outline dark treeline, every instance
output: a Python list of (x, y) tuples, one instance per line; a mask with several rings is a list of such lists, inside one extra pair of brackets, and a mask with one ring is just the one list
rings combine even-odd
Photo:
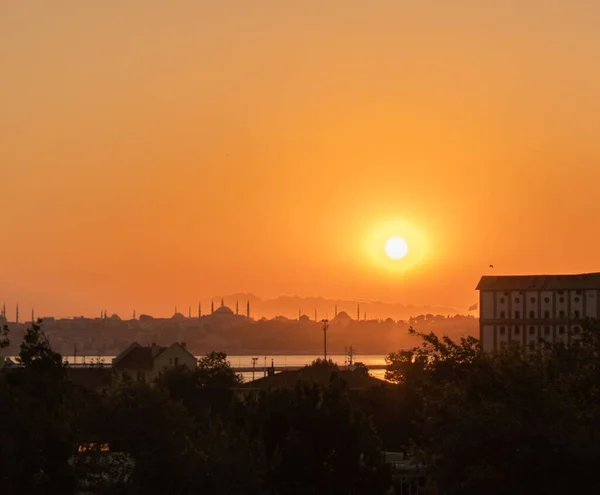
[[(75, 493), (87, 489), (94, 493), (153, 494), (367, 494), (400, 493), (401, 476), (384, 462), (384, 451), (403, 452), (420, 474), (424, 493), (439, 494), (572, 493), (576, 488), (593, 494), (600, 489), (600, 474), (594, 469), (600, 460), (600, 329), (592, 322), (569, 345), (540, 343), (534, 351), (510, 347), (494, 355), (481, 354), (477, 340), (469, 336), (456, 341), (430, 333), (420, 335), (421, 345), (388, 355), (388, 382), (369, 387), (349, 388), (344, 371), (327, 362), (316, 362), (290, 386), (259, 388), (241, 384), (222, 353), (209, 353), (195, 370), (177, 369), (164, 372), (156, 383), (122, 382), (98, 391), (78, 387), (69, 380), (68, 370), (38, 325), (32, 325), (20, 346), (21, 367), (3, 371), (0, 381), (0, 494)], [(349, 373), (366, 373), (361, 367)], [(6, 331), (0, 345), (6, 347)]]

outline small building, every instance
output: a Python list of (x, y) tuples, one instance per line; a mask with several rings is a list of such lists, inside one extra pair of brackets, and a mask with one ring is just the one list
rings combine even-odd
[(476, 289), (480, 291), (480, 340), (483, 351), (492, 352), (512, 343), (534, 348), (541, 339), (550, 342), (566, 342), (579, 338), (585, 318), (597, 319), (600, 315), (600, 273), (570, 275), (495, 276), (483, 276)]
[(134, 342), (116, 357), (113, 360), (112, 365), (116, 380), (119, 381), (128, 379), (151, 382), (160, 375), (161, 372), (167, 369), (181, 367), (186, 367), (194, 370), (197, 366), (197, 359), (187, 349), (185, 343), (175, 343), (168, 347), (159, 346), (153, 343), (151, 346), (142, 346), (136, 342)]

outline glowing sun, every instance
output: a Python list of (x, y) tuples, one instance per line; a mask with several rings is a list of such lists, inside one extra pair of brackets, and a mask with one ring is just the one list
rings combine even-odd
[(408, 247), (407, 243), (403, 238), (399, 237), (392, 237), (387, 240), (385, 247), (385, 251), (389, 258), (393, 260), (398, 260), (404, 258), (408, 253)]

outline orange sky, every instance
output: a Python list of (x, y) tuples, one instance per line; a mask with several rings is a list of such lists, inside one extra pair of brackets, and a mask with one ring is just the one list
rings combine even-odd
[[(188, 1), (108, 0), (94, 2), (5, 0), (0, 3), (0, 164), (1, 200), (0, 301), (37, 309), (38, 314), (99, 314), (100, 310), (169, 314), (176, 303), (183, 308), (213, 294), (241, 291), (267, 296), (297, 294), (466, 307), (475, 300), (474, 285), (491, 262), (499, 273), (600, 271), (600, 203), (596, 199), (600, 173), (600, 33), (600, 3), (581, 0), (437, 0)], [(409, 240), (410, 257), (393, 265), (382, 257), (387, 232)]]

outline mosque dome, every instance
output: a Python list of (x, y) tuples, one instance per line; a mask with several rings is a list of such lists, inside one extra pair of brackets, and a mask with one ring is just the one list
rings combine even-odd
[(232, 315), (234, 314), (232, 310), (229, 307), (225, 306), (221, 306), (214, 311), (215, 314), (226, 315)]

